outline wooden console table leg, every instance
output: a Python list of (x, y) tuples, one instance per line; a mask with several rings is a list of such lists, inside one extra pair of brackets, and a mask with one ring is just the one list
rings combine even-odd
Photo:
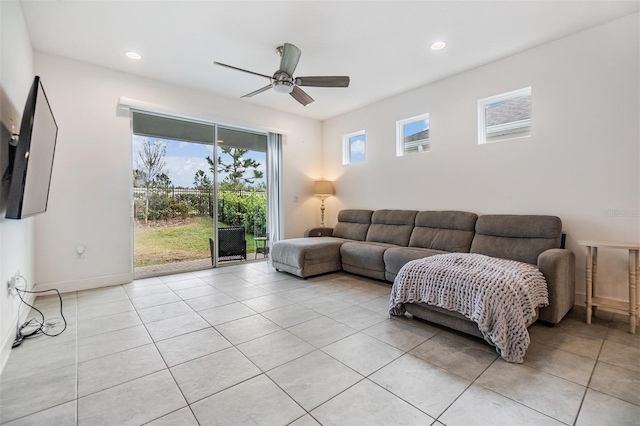
[(592, 274), (593, 256), (593, 249), (591, 246), (587, 246), (586, 271), (586, 323), (591, 325), (592, 309), (592, 290), (593, 278)]
[(638, 314), (637, 309), (637, 275), (639, 250), (629, 250), (629, 329), (631, 334), (636, 334), (637, 318)]
[[(593, 247), (592, 268), (592, 290), (591, 295), (593, 296), (597, 295), (597, 285), (598, 263), (598, 247)], [(592, 315), (597, 317), (597, 306), (592, 306)]]

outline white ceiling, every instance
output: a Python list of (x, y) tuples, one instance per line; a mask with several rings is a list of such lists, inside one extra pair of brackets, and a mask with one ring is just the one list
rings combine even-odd
[[(304, 108), (289, 96), (269, 91), (243, 101), (322, 120), (559, 38), (638, 11), (640, 1), (287, 1), (283, 2), (261, 1), (44, 1), (20, 0), (34, 49), (234, 99), (268, 84), (267, 79), (212, 65), (215, 60), (270, 76), (277, 70), (280, 61), (274, 49), (285, 42), (296, 44), (303, 52), (295, 75), (349, 75), (352, 83), (348, 89), (304, 88), (316, 101)], [(428, 48), (435, 40), (445, 40), (449, 45), (443, 50), (435, 52)], [(131, 49), (143, 55), (142, 61), (132, 61), (123, 55)]]

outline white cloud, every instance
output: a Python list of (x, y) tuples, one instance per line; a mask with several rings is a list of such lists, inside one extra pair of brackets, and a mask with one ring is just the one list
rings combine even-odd
[(170, 157), (165, 157), (166, 166), (168, 171), (168, 175), (174, 186), (192, 187), (195, 174), (198, 170), (202, 170), (210, 174), (210, 167), (205, 158), (184, 157), (172, 156)]
[(361, 154), (365, 154), (365, 141), (363, 140), (355, 140), (357, 141), (353, 141), (350, 145), (350, 150), (353, 155)]

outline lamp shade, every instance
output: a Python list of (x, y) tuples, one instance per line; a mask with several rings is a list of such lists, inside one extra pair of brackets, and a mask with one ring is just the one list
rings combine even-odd
[(323, 181), (315, 181), (314, 184), (314, 195), (319, 196), (326, 196), (333, 195), (334, 193), (334, 189), (331, 181), (321, 180)]

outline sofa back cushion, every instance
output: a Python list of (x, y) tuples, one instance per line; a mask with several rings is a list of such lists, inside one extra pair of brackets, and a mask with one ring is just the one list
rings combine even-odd
[(549, 249), (560, 248), (562, 237), (562, 223), (560, 218), (554, 216), (532, 215), (484, 215), (479, 217), (476, 223), (476, 232), (471, 247), (471, 252), (529, 263), (535, 265), (540, 254)]
[(370, 226), (366, 236), (366, 241), (371, 242), (378, 242), (398, 245), (401, 246), (407, 246), (414, 226), (417, 211), (401, 210), (378, 210), (373, 213)]
[(360, 241), (364, 241), (371, 222), (373, 211), (369, 210), (351, 209), (340, 210), (338, 217), (338, 222), (334, 228), (332, 234), (333, 237), (343, 238)]
[(478, 216), (474, 213), (458, 211), (422, 211), (417, 214), (413, 231), (409, 243), (409, 247), (416, 247), (453, 252), (469, 252), (474, 235), (475, 226)]

